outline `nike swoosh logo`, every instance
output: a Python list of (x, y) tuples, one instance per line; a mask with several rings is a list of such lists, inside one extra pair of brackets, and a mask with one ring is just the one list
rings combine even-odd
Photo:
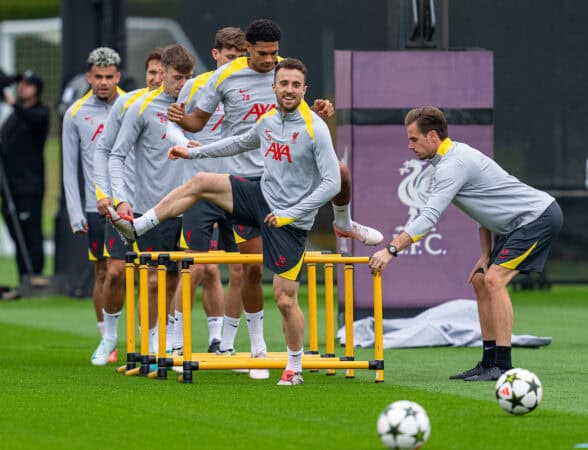
[(249, 91), (251, 89), (239, 89), (239, 93), (244, 93)]

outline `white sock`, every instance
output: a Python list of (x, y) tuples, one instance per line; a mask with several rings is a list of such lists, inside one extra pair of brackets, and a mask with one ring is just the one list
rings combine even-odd
[(149, 329), (149, 353), (153, 353), (157, 354), (158, 350), (158, 324), (156, 324), (153, 328)]
[(209, 346), (213, 340), (221, 340), (221, 334), (223, 322), (223, 316), (212, 316), (208, 318), (209, 343)]
[(159, 224), (159, 220), (156, 215), (154, 209), (149, 209), (145, 214), (138, 218), (134, 219), (134, 225), (137, 235), (141, 235), (152, 229)]
[(183, 313), (177, 310), (175, 312), (175, 332), (173, 342), (172, 349), (183, 349), (183, 329), (184, 331), (183, 322)]
[(166, 331), (166, 352), (168, 352), (172, 350), (173, 340), (175, 336), (175, 324), (176, 322), (174, 316), (168, 314), (167, 324)]
[(348, 231), (352, 229), (352, 222), (350, 210), (350, 204), (342, 205), (336, 205), (333, 203), (331, 203), (333, 209), (335, 222), (337, 228)]
[(266, 352), (267, 350), (266, 344), (264, 340), (263, 333), (263, 317), (264, 313), (263, 308), (260, 312), (252, 313), (245, 312), (251, 344), (251, 352), (253, 356), (261, 352)]
[(286, 370), (292, 370), (295, 372), (302, 372), (302, 364), (303, 348), (297, 351), (293, 351), (287, 346), (287, 363)]
[(225, 315), (223, 321), (222, 334), (220, 348), (222, 350), (227, 350), (234, 349), (234, 343), (236, 335), (240, 321), (240, 317), (236, 318), (230, 317)]
[(118, 321), (121, 313), (110, 314), (103, 310), (104, 323), (103, 321), (104, 332), (103, 337), (112, 341), (117, 341), (118, 337)]
[(97, 324), (101, 337), (104, 337), (105, 329), (104, 325), (104, 321), (99, 321), (101, 322), (97, 322)]

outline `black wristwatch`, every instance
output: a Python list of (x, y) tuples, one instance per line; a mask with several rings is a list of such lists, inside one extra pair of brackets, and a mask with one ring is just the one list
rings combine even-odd
[(393, 245), (392, 244), (388, 244), (386, 247), (386, 248), (391, 255), (397, 258), (398, 252), (397, 248)]

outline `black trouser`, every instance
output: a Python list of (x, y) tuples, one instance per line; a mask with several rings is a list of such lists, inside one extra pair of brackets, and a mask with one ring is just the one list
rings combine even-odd
[[(34, 274), (41, 274), (43, 269), (44, 259), (43, 244), (42, 221), (42, 206), (43, 194), (14, 194), (14, 200), (16, 212), (21, 229), (24, 238), (24, 242), (30, 257)], [(3, 198), (2, 214), (7, 227), (16, 247), (16, 257), (20, 282), (23, 276), (28, 274), (22, 253), (13, 224), (13, 219), (9, 213), (8, 206)]]

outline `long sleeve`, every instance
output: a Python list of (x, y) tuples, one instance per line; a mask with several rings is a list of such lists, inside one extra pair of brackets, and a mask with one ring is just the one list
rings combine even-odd
[(451, 165), (436, 168), (435, 176), (436, 180), (428, 200), (422, 210), (419, 216), (407, 225), (404, 231), (408, 233), (412, 240), (415, 242), (430, 231), (432, 227), (436, 224), (443, 212), (451, 202), (467, 180), (467, 171), (462, 162), (458, 162)]
[(63, 163), (62, 171), (63, 175), (63, 184), (66, 200), (67, 209), (71, 227), (74, 233), (83, 230), (86, 223), (86, 218), (83, 212), (83, 207), (81, 199), (78, 172), (78, 167), (80, 156), (80, 142), (78, 133), (68, 110), (63, 120), (62, 135), (62, 149), (63, 155), (62, 159)]
[(207, 145), (192, 148), (189, 150), (190, 158), (191, 159), (214, 158), (230, 156), (249, 151), (259, 148), (260, 142), (259, 133), (256, 125), (246, 133), (241, 135), (233, 136), (228, 137)]
[(169, 142), (170, 146), (180, 145), (183, 146), (187, 146), (189, 140), (186, 137), (181, 127), (172, 121), (168, 121), (166, 131), (166, 140)]
[(35, 126), (42, 126), (46, 129), (49, 123), (49, 114), (47, 109), (43, 106), (39, 104), (35, 106), (28, 108), (23, 108), (20, 103), (15, 103), (13, 107), (14, 108), (14, 112), (17, 116)]
[(320, 122), (315, 127), (315, 142), (314, 153), (316, 164), (320, 178), (320, 182), (313, 191), (294, 206), (284, 210), (275, 210), (274, 213), (278, 219), (283, 218), (295, 219), (307, 216), (332, 199), (341, 190), (341, 182), (339, 165), (328, 129), (324, 123)]
[(98, 142), (94, 154), (93, 164), (94, 172), (94, 179), (96, 194), (96, 201), (106, 197), (112, 197), (111, 187), (110, 186), (108, 166), (110, 154), (120, 128), (121, 121), (119, 116), (119, 112), (115, 105), (109, 115), (105, 127), (105, 129)]
[(131, 200), (126, 197), (126, 193), (124, 179), (124, 163), (128, 153), (132, 150), (134, 145), (142, 131), (143, 118), (137, 114), (140, 103), (135, 103), (125, 115), (110, 154), (108, 164), (113, 200), (115, 204), (125, 201)]

